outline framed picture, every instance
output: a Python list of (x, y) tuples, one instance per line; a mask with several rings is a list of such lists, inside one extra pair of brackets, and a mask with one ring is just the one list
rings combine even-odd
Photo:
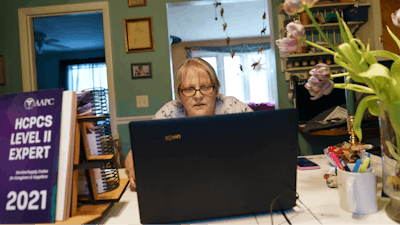
[(146, 0), (128, 0), (128, 3), (129, 7), (145, 6), (146, 6)]
[(154, 51), (154, 41), (152, 21), (152, 17), (144, 17), (141, 18), (124, 19), (125, 43), (127, 53), (137, 52)]
[(132, 75), (132, 79), (147, 78), (152, 78), (151, 62), (147, 62), (149, 63), (132, 63), (131, 65)]
[(5, 55), (0, 55), (0, 85), (5, 85), (6, 83), (5, 69), (4, 56)]

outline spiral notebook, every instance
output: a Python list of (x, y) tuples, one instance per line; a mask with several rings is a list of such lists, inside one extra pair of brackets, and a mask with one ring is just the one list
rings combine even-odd
[(274, 210), (289, 209), (295, 206), (296, 196), (296, 173), (298, 140), (297, 135), (297, 113), (295, 109), (264, 111), (248, 113), (174, 119), (131, 122), (129, 125), (135, 170), (139, 208), (141, 223), (175, 223), (269, 212), (271, 204), (276, 197), (282, 194), (273, 205)]

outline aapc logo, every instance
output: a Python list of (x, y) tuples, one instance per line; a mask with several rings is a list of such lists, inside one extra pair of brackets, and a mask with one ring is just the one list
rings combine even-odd
[(24, 107), (26, 110), (30, 110), (34, 108), (35, 107), (45, 106), (50, 105), (54, 105), (54, 98), (46, 99), (48, 98), (44, 99), (36, 100), (32, 98), (27, 98), (24, 103)]

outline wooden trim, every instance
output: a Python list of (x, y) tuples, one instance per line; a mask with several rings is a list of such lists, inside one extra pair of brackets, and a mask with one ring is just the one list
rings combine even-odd
[(23, 92), (28, 92), (38, 90), (37, 84), (35, 46), (34, 39), (33, 18), (42, 17), (71, 14), (75, 13), (96, 12), (103, 12), (103, 23), (105, 52), (105, 56), (107, 68), (109, 103), (110, 117), (112, 133), (118, 133), (116, 121), (116, 113), (115, 92), (113, 70), (113, 64), (111, 42), (111, 31), (109, 9), (109, 5), (108, 1), (100, 1), (102, 2), (84, 3), (36, 7), (22, 8), (18, 9), (18, 16), (20, 40), (20, 48), (21, 62), (22, 78)]

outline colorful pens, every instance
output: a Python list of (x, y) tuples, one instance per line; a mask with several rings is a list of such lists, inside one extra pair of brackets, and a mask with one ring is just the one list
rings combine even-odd
[(354, 167), (352, 172), (356, 172), (357, 173), (361, 164), (361, 159), (357, 159), (356, 162), (355, 166)]
[(359, 172), (362, 173), (364, 173), (368, 166), (370, 162), (370, 158), (366, 158), (364, 162), (361, 167)]
[(339, 168), (340, 169), (342, 169), (343, 171), (343, 169), (339, 161), (339, 160), (333, 152), (330, 152), (331, 157), (336, 164)]
[[(368, 152), (367, 157), (370, 158), (370, 153), (369, 154)], [(372, 163), (369, 163), (367, 168), (370, 168), (370, 164)]]
[(339, 158), (341, 165), (346, 171), (351, 172), (351, 171), (345, 162), (342, 158)]

